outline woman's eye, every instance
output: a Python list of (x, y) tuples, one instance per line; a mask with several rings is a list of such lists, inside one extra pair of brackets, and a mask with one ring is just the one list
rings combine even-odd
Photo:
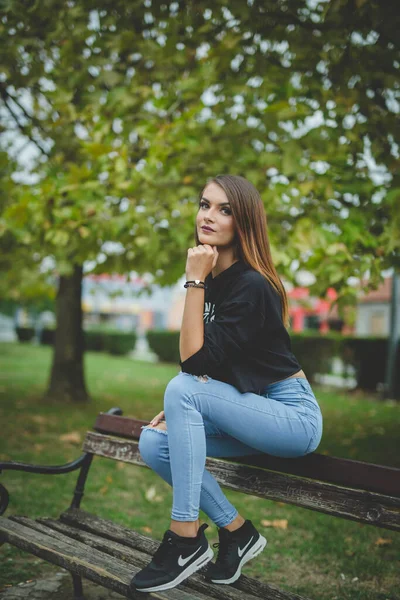
[[(231, 213), (230, 209), (229, 209), (225, 207), (224, 207), (220, 210), (227, 211), (225, 214), (230, 215)], [(200, 205), (200, 209), (201, 208), (209, 206), (205, 203), (203, 202), (200, 202), (199, 207)]]

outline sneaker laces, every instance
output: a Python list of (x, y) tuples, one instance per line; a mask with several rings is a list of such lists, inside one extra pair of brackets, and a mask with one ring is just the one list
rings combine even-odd
[(217, 542), (212, 544), (213, 547), (218, 549), (216, 562), (223, 564), (226, 560), (229, 555), (231, 550), (236, 546), (237, 542), (236, 540), (228, 538), (222, 542)]

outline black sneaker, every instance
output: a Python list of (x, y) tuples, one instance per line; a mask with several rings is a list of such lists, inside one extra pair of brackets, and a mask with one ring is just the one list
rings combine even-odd
[(196, 571), (200, 569), (214, 557), (213, 552), (204, 533), (208, 525), (205, 523), (200, 526), (196, 538), (189, 538), (180, 536), (168, 529), (164, 534), (162, 541), (152, 558), (151, 562), (134, 576), (131, 581), (129, 587), (133, 590), (147, 592), (170, 589), (176, 586)]
[(241, 569), (244, 564), (259, 554), (267, 544), (267, 540), (258, 532), (250, 520), (246, 520), (240, 528), (232, 532), (224, 528), (218, 528), (219, 543), (213, 544), (213, 547), (219, 548), (216, 562), (208, 565), (204, 574), (205, 579), (209, 582), (220, 584), (230, 584), (236, 581), (241, 575)]

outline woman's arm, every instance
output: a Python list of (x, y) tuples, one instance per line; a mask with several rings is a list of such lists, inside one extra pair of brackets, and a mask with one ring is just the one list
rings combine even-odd
[(272, 292), (257, 273), (249, 273), (246, 277), (242, 277), (239, 285), (229, 287), (225, 299), (216, 309), (214, 320), (202, 324), (203, 337), (193, 335), (201, 330), (200, 324), (196, 327), (191, 317), (197, 316), (189, 304), (189, 300), (196, 301), (195, 292), (203, 296), (199, 289), (193, 288), (190, 298), (186, 297), (185, 311), (188, 310), (185, 332), (189, 339), (188, 348), (184, 356), (185, 360), (180, 361), (181, 371), (195, 375), (206, 374), (211, 375), (224, 361), (231, 360), (238, 356), (242, 356), (249, 344), (258, 343), (266, 321), (265, 314), (270, 314), (273, 307), (271, 297)]
[(205, 292), (203, 288), (188, 287), (186, 293), (185, 303), (180, 335), (180, 339), (179, 343), (180, 355), (182, 362), (197, 352), (204, 345), (204, 323), (203, 319), (204, 303), (204, 298)]

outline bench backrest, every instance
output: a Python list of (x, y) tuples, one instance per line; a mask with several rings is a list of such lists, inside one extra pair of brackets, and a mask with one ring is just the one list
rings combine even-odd
[[(266, 499), (281, 501), (336, 516), (395, 530), (400, 530), (400, 469), (376, 465), (345, 459), (330, 457), (314, 453), (304, 457), (292, 459), (282, 459), (266, 455), (257, 455), (224, 459), (206, 457), (206, 467), (222, 486)], [(141, 458), (138, 448), (138, 441), (142, 426), (149, 422), (131, 418), (100, 413), (96, 420), (95, 427), (96, 432), (87, 432), (83, 448), (86, 452), (141, 466), (147, 466)]]

